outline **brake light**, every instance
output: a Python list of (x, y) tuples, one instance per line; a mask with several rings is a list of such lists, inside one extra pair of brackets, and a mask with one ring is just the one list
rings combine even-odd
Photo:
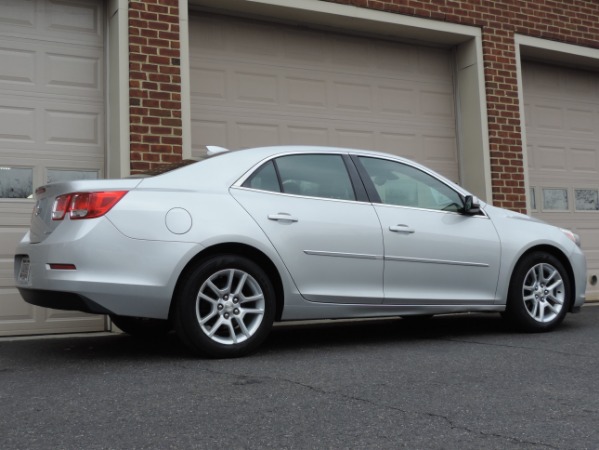
[(95, 218), (103, 216), (123, 198), (127, 191), (109, 191), (105, 192), (83, 192), (66, 194), (56, 197), (52, 211), (52, 220), (63, 220), (67, 212), (71, 220), (75, 220)]

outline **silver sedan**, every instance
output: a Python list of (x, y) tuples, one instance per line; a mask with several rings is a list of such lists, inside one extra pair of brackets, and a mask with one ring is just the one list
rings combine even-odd
[(132, 334), (160, 333), (173, 329), (195, 353), (215, 357), (231, 357), (247, 354), (263, 343), (275, 321), (394, 316), (419, 316), (472, 311), (501, 313), (517, 329), (534, 332), (551, 330), (561, 322), (568, 311), (577, 312), (585, 300), (586, 262), (576, 234), (538, 221), (524, 215), (485, 204), (451, 181), (416, 163), (384, 153), (312, 146), (282, 146), (229, 152), (210, 147), (214, 156), (164, 174), (143, 179), (91, 180), (51, 184), (38, 188), (30, 229), (18, 246), (15, 257), (15, 280), (22, 297), (31, 304), (58, 309), (71, 309), (109, 315), (117, 326)]

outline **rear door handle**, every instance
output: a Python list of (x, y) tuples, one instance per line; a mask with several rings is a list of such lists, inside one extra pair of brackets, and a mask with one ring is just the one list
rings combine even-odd
[(278, 213), (274, 214), (271, 214), (267, 216), (269, 220), (278, 221), (294, 222), (298, 222), (298, 219), (294, 217), (287, 213)]
[(404, 224), (399, 224), (394, 226), (390, 226), (389, 229), (390, 231), (395, 232), (409, 234), (415, 233), (415, 229), (408, 226)]

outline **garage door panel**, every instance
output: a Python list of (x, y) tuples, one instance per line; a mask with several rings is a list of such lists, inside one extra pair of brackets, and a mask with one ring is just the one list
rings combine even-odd
[(292, 145), (323, 145), (324, 142), (327, 145), (332, 145), (330, 139), (330, 132), (327, 128), (316, 126), (297, 126), (289, 125), (287, 128), (287, 135), (285, 141)]
[(97, 149), (101, 142), (101, 135), (102, 121), (99, 112), (75, 111), (73, 107), (69, 109), (49, 109), (44, 111), (44, 121), (45, 125), (44, 134), (44, 139), (47, 144), (54, 145), (71, 145), (76, 148), (77, 153), (86, 152), (97, 154)]
[(315, 108), (321, 110), (325, 110), (327, 106), (327, 84), (324, 80), (307, 77), (292, 76), (287, 78), (287, 88), (284, 93), (286, 96), (286, 101), (289, 107), (300, 108)]
[(85, 43), (102, 41), (103, 8), (102, 2), (98, 2), (86, 0), (69, 0), (68, 2), (60, 0), (49, 0), (42, 2), (38, 0), (3, 0), (1, 22), (3, 32), (15, 36), (30, 37), (34, 36), (51, 37), (55, 40), (73, 41), (74, 38)]
[(29, 89), (35, 85), (36, 75), (35, 71), (36, 65), (36, 51), (28, 49), (26, 46), (17, 47), (18, 41), (8, 43), (6, 39), (0, 40), (0, 60), (3, 62), (0, 65), (0, 85), (10, 84), (19, 86), (23, 89)]
[(367, 130), (345, 129), (336, 129), (334, 130), (332, 142), (334, 146), (353, 148), (375, 148), (375, 135), (373, 131)]
[(102, 49), (83, 49), (77, 46), (61, 44), (51, 45), (34, 41), (26, 42), (0, 37), (0, 57), (4, 63), (0, 67), (0, 89), (29, 98), (35, 99), (40, 95), (72, 95), (76, 93), (78, 97), (88, 97), (84, 100), (97, 101), (99, 95), (102, 91), (103, 76)]
[(31, 305), (23, 301), (18, 292), (15, 288), (0, 288), (0, 293), (2, 300), (2, 315), (0, 319), (0, 336), (2, 333), (3, 329), (11, 325), (13, 326), (26, 324), (30, 326), (35, 325), (36, 319), (35, 315), (36, 309)]
[(38, 186), (44, 184), (51, 178), (102, 176), (105, 162), (104, 111), (103, 12), (104, 2), (95, 0), (32, 0), (28, 1), (3, 1), (0, 22), (0, 135), (0, 209), (0, 335), (103, 330), (105, 318), (74, 312), (63, 313), (35, 307), (24, 302), (13, 285), (13, 255), (18, 242), (27, 231), (34, 202), (25, 198)]
[(236, 124), (234, 134), (237, 138), (237, 142), (242, 143), (245, 147), (264, 146), (268, 145), (273, 142), (280, 142), (280, 129), (278, 125), (274, 125), (270, 122), (243, 122), (243, 121)]
[[(529, 183), (535, 189), (538, 209), (533, 211), (533, 215), (553, 224), (573, 229), (581, 236), (583, 249), (588, 261), (588, 281), (599, 274), (599, 211), (593, 197), (599, 196), (599, 98), (599, 78), (596, 73), (534, 63), (524, 63), (523, 70), (526, 131), (528, 146)], [(587, 289), (590, 298), (599, 298), (599, 287), (588, 282)]]
[(572, 148), (570, 152), (571, 157), (570, 159), (572, 171), (587, 174), (591, 176), (597, 176), (599, 173), (599, 153), (596, 148), (590, 147), (585, 148)]
[(101, 35), (101, 17), (100, 4), (87, 1), (72, 1), (67, 2), (58, 0), (53, 1), (44, 2), (45, 10), (43, 27), (50, 32), (75, 32), (96, 37)]
[(74, 88), (80, 91), (93, 90), (92, 94), (102, 88), (100, 85), (102, 71), (101, 62), (101, 55), (94, 57), (89, 55), (89, 52), (80, 52), (81, 54), (76, 54), (72, 49), (67, 53), (61, 53), (57, 52), (57, 48), (52, 53), (48, 52), (44, 54), (45, 58), (44, 65), (46, 69), (44, 83), (46, 88), (59, 92), (60, 90), (67, 89), (72, 93)]
[(35, 142), (35, 123), (36, 109), (34, 108), (15, 106), (8, 104), (10, 102), (5, 102), (0, 108), (0, 141), (14, 141), (31, 143)]

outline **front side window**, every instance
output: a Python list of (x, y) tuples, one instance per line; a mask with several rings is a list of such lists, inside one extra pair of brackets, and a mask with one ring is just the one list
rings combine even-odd
[(459, 212), (463, 207), (463, 203), (459, 194), (448, 186), (434, 177), (420, 170), (405, 164), (389, 160), (367, 157), (359, 157), (360, 161), (368, 174), (380, 198), (382, 203), (386, 204), (436, 210)]
[(244, 186), (256, 189), (280, 192), (296, 195), (346, 200), (355, 200), (356, 196), (346, 167), (341, 155), (326, 155), (309, 154), (305, 155), (291, 155), (279, 157), (267, 163), (259, 169), (245, 182)]

